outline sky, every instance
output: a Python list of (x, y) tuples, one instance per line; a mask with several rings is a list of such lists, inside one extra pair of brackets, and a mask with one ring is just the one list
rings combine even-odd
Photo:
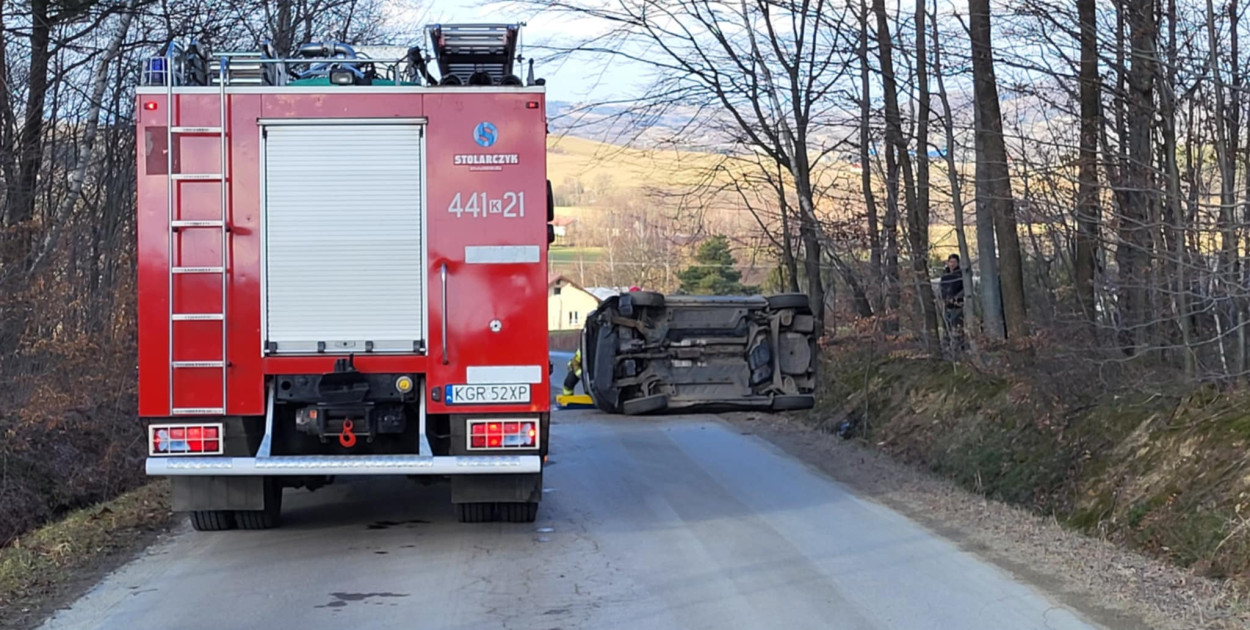
[[(526, 23), (522, 30), (522, 55), (535, 58), (535, 77), (545, 78), (549, 101), (586, 102), (601, 102), (621, 98), (645, 88), (647, 81), (646, 70), (616, 62), (610, 67), (602, 60), (563, 57), (555, 60), (552, 52), (540, 49), (543, 45), (562, 44), (566, 46), (577, 42), (577, 37), (601, 31), (602, 26), (588, 18), (575, 18), (521, 2), (493, 2), (489, 0), (426, 0), (421, 10), (425, 15), (414, 16), (423, 23), (487, 22)], [(518, 74), (524, 78), (526, 72), (523, 68)]]

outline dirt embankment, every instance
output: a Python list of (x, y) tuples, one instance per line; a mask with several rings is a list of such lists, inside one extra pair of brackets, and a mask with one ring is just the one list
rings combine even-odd
[(1144, 551), (1209, 577), (1233, 579), (1250, 586), (1250, 391), (1194, 386), (1165, 389), (1109, 391), (1082, 381), (1078, 374), (999, 369), (990, 374), (967, 365), (918, 357), (913, 354), (872, 352), (865, 343), (841, 342), (830, 349), (823, 372), (826, 386), (811, 420), (826, 429), (856, 436), (902, 460), (925, 467), (989, 498), (1024, 506), (1076, 529)]
[(73, 600), (92, 585), (103, 574), (130, 559), (135, 552), (147, 546), (171, 522), (168, 483), (157, 481), (126, 493), (109, 502), (71, 512), (62, 518), (13, 540), (8, 546), (0, 549), (0, 629), (21, 629), (34, 627), (58, 606)]

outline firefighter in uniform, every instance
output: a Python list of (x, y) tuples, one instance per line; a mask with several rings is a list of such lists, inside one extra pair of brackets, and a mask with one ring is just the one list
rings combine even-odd
[(581, 379), (582, 373), (581, 356), (579, 348), (567, 365), (567, 373), (564, 381), (562, 395), (569, 396), (574, 394), (574, 390)]

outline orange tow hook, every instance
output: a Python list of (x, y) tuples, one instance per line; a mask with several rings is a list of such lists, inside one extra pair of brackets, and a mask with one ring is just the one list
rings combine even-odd
[(353, 448), (356, 442), (356, 435), (352, 432), (354, 425), (351, 419), (346, 419), (343, 423), (343, 427), (339, 437), (340, 444), (346, 448)]

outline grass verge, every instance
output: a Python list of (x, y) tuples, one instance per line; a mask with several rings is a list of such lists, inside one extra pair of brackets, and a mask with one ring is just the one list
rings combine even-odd
[(1081, 375), (1018, 367), (988, 371), (900, 352), (874, 352), (850, 340), (832, 346), (825, 362), (821, 400), (809, 418), (828, 429), (854, 427), (853, 434), (897, 458), (927, 468), (984, 496), (1025, 507), (1091, 535), (1106, 538), (1215, 578), (1231, 578), (1250, 587), (1250, 391), (1201, 385), (1115, 390), (1084, 386)]
[(168, 482), (153, 482), (105, 503), (76, 511), (17, 539), (10, 545), (0, 550), (0, 628), (24, 628), (34, 626), (58, 606), (72, 599), (92, 584), (99, 575), (123, 563), (168, 526), (171, 520)]

